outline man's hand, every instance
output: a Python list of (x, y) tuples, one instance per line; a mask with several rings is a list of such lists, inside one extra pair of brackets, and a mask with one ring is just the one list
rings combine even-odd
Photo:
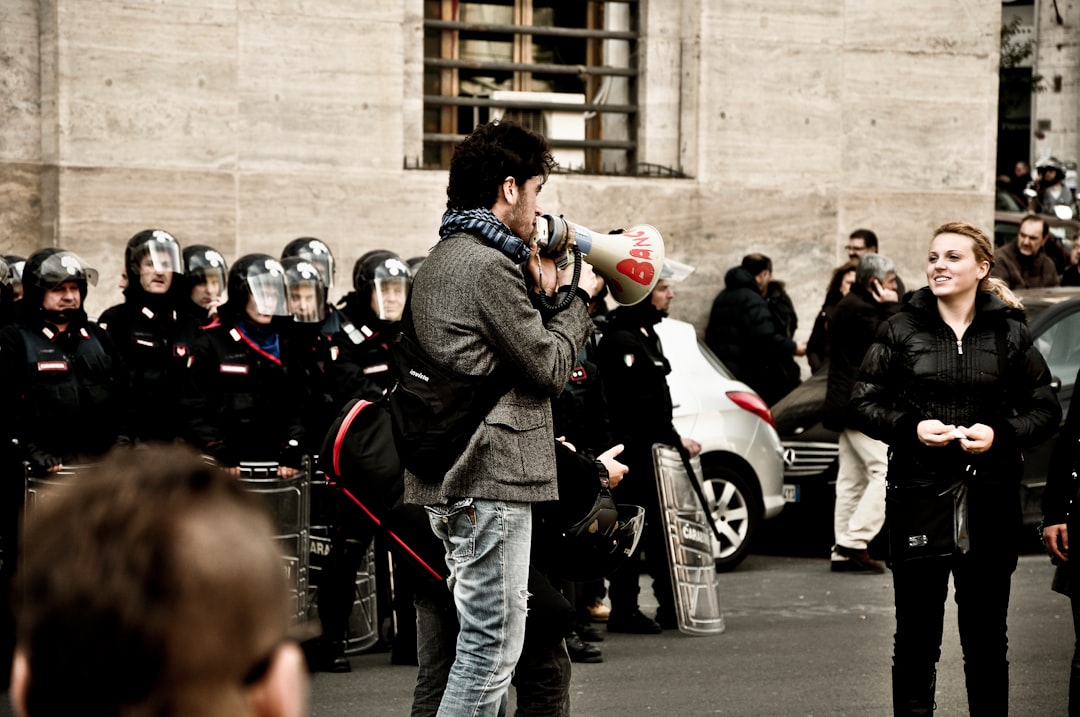
[(531, 247), (531, 253), (528, 262), (529, 272), (533, 279), (534, 287), (540, 287), (546, 295), (552, 295), (558, 287), (559, 273), (556, 265), (552, 259), (541, 256), (538, 252), (538, 246), (534, 243)]
[(871, 295), (877, 303), (894, 303), (899, 301), (899, 297), (896, 291), (892, 289), (885, 289), (878, 279), (874, 278), (871, 284)]
[(1068, 532), (1066, 524), (1057, 524), (1044, 527), (1042, 532), (1044, 545), (1050, 555), (1064, 562), (1068, 562)]
[(684, 448), (688, 453), (691, 459), (701, 453), (702, 447), (700, 443), (692, 438), (682, 437), (681, 441)]
[(794, 356), (805, 356), (807, 351), (807, 340), (801, 340), (796, 342), (796, 344), (794, 352)]
[(597, 460), (603, 464), (608, 473), (610, 487), (615, 488), (628, 471), (628, 467), (614, 459), (624, 450), (624, 444), (617, 444), (598, 456)]
[[(604, 286), (604, 279), (596, 274), (591, 264), (583, 260), (581, 264), (581, 269), (578, 286), (589, 294), (590, 298), (598, 295)], [(564, 269), (559, 270), (558, 277), (560, 286), (567, 286), (573, 281), (574, 263), (570, 261)]]

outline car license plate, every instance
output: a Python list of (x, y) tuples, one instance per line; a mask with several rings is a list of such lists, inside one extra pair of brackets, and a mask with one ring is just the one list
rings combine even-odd
[(793, 484), (784, 484), (782, 491), (785, 503), (797, 503), (800, 499), (800, 486)]

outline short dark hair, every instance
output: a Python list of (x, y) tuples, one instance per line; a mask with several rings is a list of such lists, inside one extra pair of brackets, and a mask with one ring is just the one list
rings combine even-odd
[(289, 629), (290, 611), (282, 559), (273, 541), (270, 517), (258, 497), (191, 450), (176, 446), (143, 450), (117, 449), (91, 472), (47, 490), (27, 515), (22, 559), (17, 577), (17, 647), (30, 665), (25, 707), (29, 715), (217, 714), (220, 709), (209, 696), (242, 689), (250, 668), (280, 643)]
[(1029, 221), (1038, 221), (1042, 223), (1042, 237), (1045, 238), (1049, 235), (1049, 225), (1045, 218), (1035, 213), (1028, 213), (1023, 218), (1018, 226), (1018, 232), (1019, 234), (1019, 229), (1022, 224)]
[(875, 249), (878, 248), (878, 239), (875, 233), (871, 230), (864, 228), (860, 228), (853, 231), (848, 237), (851, 238), (863, 239), (866, 247)]
[(512, 121), (493, 121), (476, 127), (456, 148), (451, 161), (447, 191), (447, 209), (465, 209), (490, 208), (495, 204), (500, 186), (508, 176), (512, 176), (520, 187), (529, 179), (538, 176), (546, 178), (555, 166), (548, 141), (545, 137)]
[(772, 271), (772, 263), (769, 257), (760, 253), (751, 253), (742, 258), (741, 267), (745, 269), (755, 276), (766, 270)]

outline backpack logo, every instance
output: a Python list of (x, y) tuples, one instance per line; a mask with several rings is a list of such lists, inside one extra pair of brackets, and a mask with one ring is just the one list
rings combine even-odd
[(409, 374), (419, 380), (426, 382), (430, 382), (430, 377), (414, 369), (409, 369)]

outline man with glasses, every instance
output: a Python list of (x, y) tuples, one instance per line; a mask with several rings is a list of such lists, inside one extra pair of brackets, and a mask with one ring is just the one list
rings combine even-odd
[(1055, 264), (1044, 250), (1049, 234), (1049, 228), (1045, 220), (1037, 215), (1030, 214), (1021, 221), (1016, 240), (996, 250), (991, 275), (1005, 280), (1011, 289), (1016, 289), (1059, 286), (1059, 277)]
[(878, 253), (878, 239), (875, 233), (869, 229), (861, 228), (853, 231), (850, 235), (848, 240), (847, 249), (848, 255), (850, 260), (858, 260), (867, 253)]

